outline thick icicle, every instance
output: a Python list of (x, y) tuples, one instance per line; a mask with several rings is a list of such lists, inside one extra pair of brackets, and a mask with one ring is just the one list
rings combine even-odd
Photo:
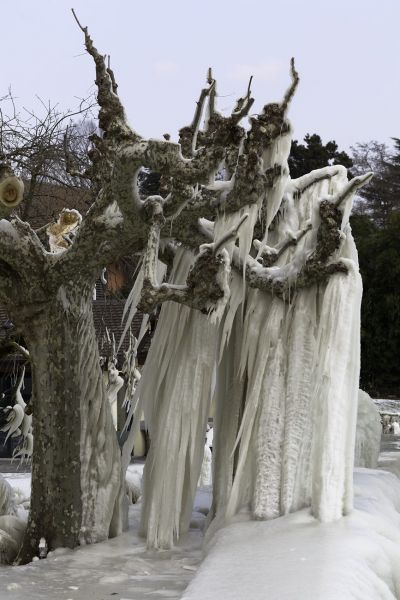
[(303, 290), (292, 307), (288, 328), (287, 343), (287, 367), (285, 428), (283, 448), (281, 509), (285, 514), (291, 511), (300, 509), (310, 503), (311, 494), (310, 471), (310, 461), (312, 430), (312, 414), (311, 397), (312, 367), (314, 358), (317, 320), (317, 311), (315, 290)]
[(360, 309), (362, 289), (361, 278), (355, 264), (351, 260), (346, 260), (350, 273), (330, 279), (324, 295), (320, 320), (321, 325), (316, 350), (316, 365), (314, 369), (315, 386), (313, 394), (315, 429), (313, 439), (312, 461), (313, 465), (312, 500), (311, 504), (314, 515), (323, 521), (335, 520), (348, 513), (352, 507), (353, 485), (353, 472), (358, 390), (359, 362)]
[[(201, 467), (205, 433), (210, 405), (212, 378), (216, 356), (217, 328), (206, 315), (182, 305), (167, 302), (162, 308), (156, 332), (143, 372), (139, 387), (140, 401), (143, 405), (145, 420), (149, 430), (151, 445), (144, 472), (144, 505), (142, 515), (142, 531), (147, 534), (148, 547), (169, 548), (188, 529), (193, 502)], [(176, 256), (171, 279), (174, 283), (183, 283), (194, 258), (192, 254), (180, 248)], [(155, 370), (159, 376), (154, 377)]]

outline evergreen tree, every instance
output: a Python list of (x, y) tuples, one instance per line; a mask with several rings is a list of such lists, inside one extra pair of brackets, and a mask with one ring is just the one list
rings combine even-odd
[(350, 219), (358, 250), (364, 290), (362, 306), (361, 353), (361, 366), (360, 387), (375, 397), (393, 397), (400, 398), (400, 372), (398, 366), (398, 358), (400, 354), (400, 211), (395, 211), (388, 218), (384, 226), (380, 226), (367, 215), (355, 215)]
[(293, 140), (291, 148), (291, 153), (289, 159), (290, 174), (292, 179), (297, 178), (313, 170), (330, 165), (340, 164), (348, 168), (352, 167), (352, 161), (346, 152), (339, 152), (338, 147), (335, 141), (329, 141), (324, 145), (319, 135), (314, 133), (313, 135), (307, 134), (304, 138), (305, 144), (300, 144), (297, 140)]
[(394, 151), (390, 151), (386, 145), (373, 141), (358, 145), (353, 149), (353, 174), (359, 174), (365, 169), (374, 171), (374, 177), (364, 189), (359, 191), (359, 200), (355, 207), (357, 214), (352, 217), (351, 222), (359, 253), (360, 269), (362, 275), (364, 290), (362, 306), (362, 320), (361, 387), (375, 397), (391, 396), (400, 398), (400, 375), (398, 367), (398, 357), (400, 353), (400, 139), (394, 138)]

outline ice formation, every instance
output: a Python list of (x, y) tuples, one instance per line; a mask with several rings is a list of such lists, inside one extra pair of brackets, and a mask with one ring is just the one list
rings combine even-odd
[(355, 452), (355, 467), (376, 468), (379, 456), (382, 428), (379, 412), (374, 402), (368, 394), (362, 390), (359, 390), (358, 401), (358, 408)]
[(22, 542), (26, 527), (26, 522), (16, 516), (10, 515), (0, 516), (0, 564), (11, 564), (16, 557)]
[(188, 588), (183, 593), (182, 600), (219, 600), (224, 597), (233, 600), (283, 600), (398, 600), (400, 596), (400, 481), (394, 474), (381, 470), (360, 469), (355, 471), (355, 511), (340, 523), (319, 523), (305, 509), (273, 521), (261, 522), (249, 521), (245, 515), (238, 515), (233, 523), (219, 531), (208, 548), (209, 552)]
[[(168, 302), (162, 308), (156, 332), (156, 343), (152, 343), (138, 387), (141, 404), (137, 410), (139, 415), (143, 406), (145, 421), (148, 427), (151, 443), (145, 466), (143, 495), (142, 530), (146, 533), (149, 547), (171, 547), (179, 536), (188, 529), (193, 502), (201, 466), (207, 421), (210, 405), (212, 381), (218, 328), (202, 313), (181, 305)], [(194, 260), (193, 254), (178, 248), (170, 281), (179, 284), (184, 283), (188, 272)], [(156, 368), (158, 377), (153, 377)]]
[(118, 429), (118, 404), (117, 406), (118, 393), (124, 384), (124, 379), (121, 377), (114, 361), (110, 360), (107, 371), (108, 379), (106, 390), (107, 391), (107, 395), (110, 405), (113, 422), (115, 429)]
[(207, 425), (203, 457), (201, 468), (200, 476), (198, 484), (199, 487), (210, 486), (212, 483), (212, 457), (213, 435), (214, 431), (212, 426)]
[[(21, 518), (21, 512), (22, 504), (24, 497), (21, 492), (17, 492), (4, 477), (0, 473), (0, 564), (10, 564), (15, 558), (20, 547), (26, 526), (25, 520)], [(22, 513), (26, 512), (22, 508)]]
[[(348, 274), (332, 276), (327, 285), (297, 291), (294, 284), (290, 304), (256, 290), (248, 290), (244, 319), (239, 316), (234, 281), (231, 302), (223, 322), (215, 401), (216, 409), (216, 424), (214, 488), (214, 512), (219, 520), (232, 516), (244, 506), (248, 506), (256, 518), (268, 519), (311, 505), (316, 516), (328, 521), (339, 517), (350, 509), (352, 500), (352, 474), (359, 361), (359, 313), (361, 294), (361, 281), (358, 273), (357, 256), (349, 227), (344, 217), (342, 226), (343, 242), (336, 260), (341, 258), (348, 267)], [(311, 220), (318, 226), (318, 213), (315, 207), (321, 198), (331, 196), (343, 187), (346, 181), (345, 169), (328, 167), (320, 172), (334, 176), (309, 186), (298, 198), (294, 197), (299, 182), (289, 182), (281, 208), (284, 213), (269, 237), (275, 247), (291, 233), (300, 230)], [(309, 234), (302, 237), (295, 248), (289, 247), (278, 260), (276, 273), (294, 278), (315, 245), (315, 235), (312, 229)]]
[[(348, 220), (352, 199), (350, 193), (342, 202), (341, 246), (330, 261), (341, 261), (347, 268), (347, 273), (335, 273), (326, 283), (296, 290), (296, 278), (316, 245), (321, 199), (334, 201), (347, 183), (347, 171), (342, 166), (324, 168), (292, 182), (287, 175), (270, 208), (274, 224), (269, 233), (268, 245), (281, 249), (278, 259), (269, 272), (277, 282), (284, 279), (293, 284), (286, 302), (279, 297), (254, 289), (243, 290), (243, 274), (233, 273), (230, 296), (220, 327), (212, 326), (204, 315), (181, 306), (164, 306), (139, 388), (152, 443), (145, 471), (143, 526), (150, 546), (169, 546), (187, 528), (194, 487), (199, 475), (210, 397), (215, 386), (214, 497), (210, 515), (216, 527), (245, 507), (258, 519), (270, 519), (311, 505), (314, 515), (324, 522), (334, 520), (350, 511), (353, 497), (352, 484), (356, 421), (359, 366), (359, 316), (362, 286), (358, 268), (357, 255)], [(181, 249), (172, 280), (177, 283), (183, 282), (190, 265), (190, 256)], [(214, 229), (215, 240), (239, 220), (237, 215), (219, 220)], [(248, 252), (253, 233), (245, 228), (239, 243), (239, 253)], [(155, 368), (158, 372), (157, 382), (153, 375)], [(295, 238), (296, 244), (286, 243)]]
[(212, 454), (209, 446), (205, 443), (203, 457), (198, 485), (200, 487), (209, 486), (212, 482)]
[(4, 477), (0, 473), (0, 516), (10, 514), (14, 514), (15, 506), (14, 498), (14, 494), (13, 490), (11, 486)]
[(126, 488), (127, 493), (128, 497), (130, 503), (133, 504), (137, 503), (140, 497), (142, 492), (141, 488), (142, 474), (128, 470), (127, 470), (125, 478)]
[(22, 440), (13, 453), (13, 458), (19, 458), (22, 462), (31, 458), (33, 450), (32, 416), (31, 411), (27, 410), (27, 405), (24, 400), (21, 392), (24, 381), (25, 369), (23, 368), (20, 373), (15, 390), (15, 402), (14, 406), (8, 406), (4, 411), (6, 414), (6, 422), (1, 428), (2, 431), (7, 432), (5, 442), (9, 437), (22, 436)]

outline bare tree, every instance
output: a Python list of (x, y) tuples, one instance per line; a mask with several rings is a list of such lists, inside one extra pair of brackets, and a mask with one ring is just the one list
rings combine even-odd
[(356, 209), (359, 214), (367, 214), (380, 227), (384, 226), (390, 217), (399, 207), (400, 180), (399, 175), (399, 155), (400, 143), (398, 139), (394, 138), (394, 151), (384, 144), (374, 141), (357, 144), (352, 150), (353, 162), (352, 173), (357, 174), (370, 170), (374, 172), (374, 179), (360, 191)]
[[(92, 116), (92, 110), (96, 103), (93, 98), (81, 100), (76, 109), (63, 112), (56, 106), (38, 99), (38, 106), (35, 112), (25, 108), (18, 110), (13, 96), (11, 92), (0, 100), (0, 152), (1, 160), (7, 162), (25, 183), (24, 202), (20, 210), (20, 217), (25, 220), (34, 217), (36, 223), (46, 224), (40, 220), (56, 217), (60, 207), (58, 200), (65, 199), (65, 190), (73, 190), (75, 195), (79, 195), (79, 189), (83, 190), (81, 195), (89, 196), (90, 186), (89, 179), (81, 175), (89, 167), (88, 154), (91, 145), (90, 136), (96, 129)], [(65, 152), (65, 142), (68, 138), (68, 153)], [(52, 203), (58, 207), (54, 210), (50, 208)], [(80, 175), (70, 175), (75, 171)]]
[[(299, 79), (292, 60), (292, 83), (281, 104), (267, 104), (259, 115), (251, 117), (248, 131), (239, 125), (253, 104), (250, 86), (229, 117), (222, 116), (215, 108), (216, 84), (210, 71), (206, 88), (201, 92), (192, 123), (181, 130), (179, 143), (144, 139), (128, 125), (113, 73), (93, 44), (86, 27), (80, 26), (84, 35), (86, 49), (95, 62), (100, 133), (91, 134), (90, 165), (81, 175), (89, 178), (94, 200), (76, 235), (62, 251), (49, 253), (30, 225), (12, 213), (22, 198), (22, 184), (6, 165), (2, 167), (0, 189), (1, 212), (0, 231), (0, 299), (26, 341), (31, 358), (33, 382), (33, 418), (34, 438), (31, 511), (20, 560), (27, 561), (36, 553), (40, 537), (45, 537), (49, 548), (96, 542), (121, 532), (123, 500), (123, 471), (99, 360), (92, 315), (92, 289), (102, 267), (130, 253), (143, 253), (144, 261), (140, 309), (150, 311), (158, 304), (171, 300), (205, 312), (222, 311), (227, 299), (227, 278), (229, 274), (229, 254), (225, 249), (251, 221), (250, 236), (264, 237), (262, 223), (272, 227), (281, 202), (271, 205), (271, 192), (289, 177), (271, 149), (291, 131), (285, 115)], [(274, 251), (262, 242), (261, 261), (247, 254), (251, 248), (232, 248), (232, 266), (245, 274), (248, 285), (288, 300), (292, 286), (300, 288), (327, 281), (332, 274), (348, 272), (344, 262), (332, 260), (341, 243), (342, 202), (365, 182), (365, 176), (353, 179), (333, 198), (321, 201), (314, 248), (296, 271), (296, 277), (276, 278), (271, 267), (286, 248), (294, 246), (310, 230), (310, 223)], [(160, 236), (171, 238), (195, 251), (197, 257), (185, 283), (179, 285), (158, 283), (156, 270)], [(138, 176), (142, 167), (162, 175), (161, 194), (141, 199), (138, 190)], [(298, 195), (321, 179), (330, 180), (337, 172), (329, 168), (300, 179), (296, 188)], [(232, 225), (218, 237), (214, 237), (214, 220), (221, 214), (232, 215)], [(216, 181), (216, 174), (224, 168), (224, 181)], [(76, 167), (67, 166), (74, 177), (78, 176)], [(205, 126), (201, 128), (203, 113), (207, 103)], [(245, 216), (238, 213), (243, 207), (250, 207)], [(45, 149), (38, 149), (39, 163)]]

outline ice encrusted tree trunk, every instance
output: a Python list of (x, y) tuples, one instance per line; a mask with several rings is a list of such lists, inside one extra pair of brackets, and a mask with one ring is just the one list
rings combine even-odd
[[(266, 105), (261, 114), (251, 118), (248, 132), (237, 128), (235, 143), (228, 147), (221, 165), (222, 178), (198, 190), (198, 204), (188, 202), (187, 209), (197, 218), (205, 237), (220, 247), (222, 239), (234, 269), (224, 299), (210, 317), (182, 306), (164, 305), (137, 393), (137, 412), (143, 411), (152, 442), (145, 468), (142, 528), (150, 547), (171, 547), (188, 528), (201, 461), (207, 419), (213, 397), (215, 411), (214, 498), (210, 518), (216, 527), (245, 507), (258, 519), (272, 518), (309, 505), (315, 516), (327, 522), (350, 512), (352, 505), (352, 478), (359, 367), (359, 321), (361, 285), (356, 252), (348, 221), (353, 195), (371, 174), (348, 181), (345, 167), (326, 167), (292, 181), (287, 166), (291, 137), (286, 111), (299, 79), (292, 63), (292, 84), (281, 103)], [(209, 77), (210, 87), (204, 94), (209, 98), (204, 131), (183, 129), (180, 133), (183, 152), (192, 157), (206, 145), (211, 131), (230, 121), (215, 111), (215, 82)], [(157, 299), (163, 301), (168, 293), (151, 277), (146, 261), (143, 269), (145, 281), (140, 307), (145, 310)], [(171, 280), (179, 289), (195, 260), (182, 246), (176, 252)], [(149, 246), (146, 258), (155, 273), (156, 253)], [(249, 94), (239, 101), (237, 113), (252, 102)], [(204, 199), (211, 200), (214, 216), (206, 212)], [(185, 227), (189, 212), (183, 212), (181, 223)]]
[[(112, 72), (94, 46), (86, 28), (79, 25), (85, 37), (85, 46), (95, 63), (99, 107), (99, 134), (91, 135), (90, 168), (78, 175), (68, 159), (70, 173), (89, 179), (94, 202), (80, 224), (76, 235), (48, 248), (34, 230), (11, 212), (21, 200), (22, 185), (5, 165), (0, 172), (0, 300), (28, 344), (33, 378), (33, 427), (34, 439), (31, 511), (20, 560), (27, 561), (36, 554), (40, 538), (45, 536), (49, 549), (99, 541), (121, 531), (124, 470), (130, 456), (131, 433), (121, 459), (98, 357), (91, 307), (91, 291), (103, 267), (129, 252), (143, 254), (140, 297), (132, 300), (149, 313), (160, 303), (171, 301), (163, 309), (170, 323), (160, 322), (161, 346), (152, 346), (157, 383), (152, 388), (146, 375), (139, 390), (140, 401), (146, 400), (145, 387), (156, 394), (145, 407), (152, 440), (152, 452), (146, 474), (143, 528), (152, 546), (169, 546), (187, 527), (194, 491), (198, 479), (218, 344), (222, 348), (219, 325), (223, 317), (223, 331), (230, 332), (232, 322), (239, 337), (242, 324), (235, 315), (241, 302), (250, 305), (245, 285), (261, 290), (256, 310), (265, 311), (264, 300), (284, 317), (293, 290), (325, 285), (330, 278), (351, 278), (352, 268), (339, 258), (347, 221), (342, 207), (366, 178), (358, 177), (347, 183), (345, 173), (337, 168), (316, 172), (292, 185), (292, 201), (322, 181), (328, 183), (338, 177), (338, 185), (313, 207), (312, 214), (300, 215), (277, 243), (279, 248), (268, 248), (264, 231), (273, 226), (278, 211), (285, 222), (282, 197), (289, 182), (286, 160), (290, 145), (290, 128), (285, 115), (299, 78), (292, 63), (292, 84), (281, 103), (266, 105), (258, 116), (251, 117), (248, 131), (239, 125), (254, 103), (249, 88), (228, 118), (215, 109), (215, 82), (209, 72), (208, 85), (201, 93), (191, 125), (180, 130), (179, 145), (168, 141), (145, 140), (128, 126)], [(137, 178), (142, 167), (161, 174), (161, 195), (140, 198)], [(158, 281), (158, 259), (176, 253), (171, 284)], [(249, 374), (237, 384), (235, 409), (240, 419), (246, 408)], [(173, 335), (181, 344), (178, 362), (171, 354)], [(307, 248), (291, 256), (289, 250), (307, 239)], [(260, 238), (260, 262), (251, 246), (254, 237)], [(282, 258), (288, 268), (270, 267)], [(237, 433), (234, 426), (228, 429), (232, 444)], [(279, 377), (279, 369), (271, 367), (271, 375)], [(207, 104), (207, 115), (202, 129), (202, 115)], [(232, 475), (228, 472), (226, 485), (232, 486)], [(161, 351), (164, 357), (161, 366), (156, 363)], [(232, 382), (237, 373), (231, 364)], [(174, 418), (181, 421), (175, 430)], [(235, 272), (231, 281), (231, 263)]]

